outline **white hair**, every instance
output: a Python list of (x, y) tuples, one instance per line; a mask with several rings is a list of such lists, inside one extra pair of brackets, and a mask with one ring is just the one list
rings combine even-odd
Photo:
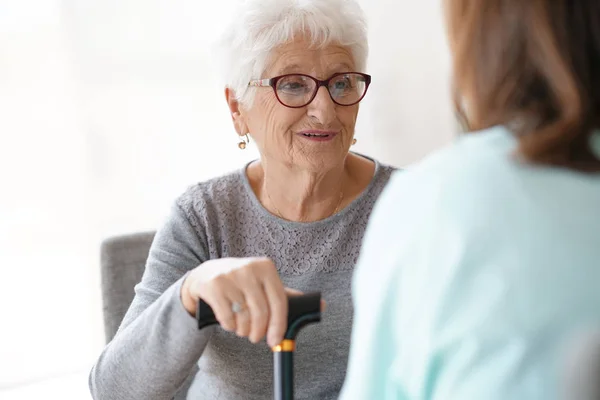
[(216, 47), (219, 69), (223, 76), (225, 85), (234, 91), (238, 101), (247, 106), (251, 106), (255, 93), (249, 90), (248, 84), (251, 79), (260, 79), (268, 66), (269, 58), (272, 51), (279, 46), (294, 39), (296, 35), (303, 35), (314, 47), (321, 47), (334, 43), (349, 48), (358, 72), (365, 72), (368, 53), (367, 25), (365, 15), (356, 0), (243, 0), (236, 6), (232, 20)]

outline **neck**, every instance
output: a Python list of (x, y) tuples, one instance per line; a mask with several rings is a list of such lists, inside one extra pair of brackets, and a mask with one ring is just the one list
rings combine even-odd
[(348, 180), (346, 162), (337, 167), (324, 172), (319, 172), (303, 170), (290, 165), (284, 165), (274, 162), (266, 162), (262, 161), (257, 165), (258, 179), (257, 192), (263, 205), (274, 214), (286, 220), (308, 222), (320, 220), (328, 217), (339, 211), (344, 195), (344, 187)]

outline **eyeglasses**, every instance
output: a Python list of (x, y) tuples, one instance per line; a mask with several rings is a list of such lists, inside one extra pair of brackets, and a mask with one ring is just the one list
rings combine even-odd
[(371, 82), (371, 75), (355, 72), (346, 72), (344, 73), (337, 73), (325, 80), (319, 80), (311, 76), (303, 74), (288, 74), (275, 77), (269, 79), (253, 80), (249, 82), (249, 87), (272, 87), (276, 97), (281, 104), (290, 108), (299, 108), (304, 107), (311, 103), (315, 98), (320, 87), (325, 85), (333, 102), (341, 106), (350, 106), (358, 103), (363, 99)]

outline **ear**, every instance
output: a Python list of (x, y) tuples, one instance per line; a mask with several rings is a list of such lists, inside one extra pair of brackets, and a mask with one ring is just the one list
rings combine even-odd
[(227, 102), (234, 127), (238, 135), (242, 136), (248, 134), (249, 130), (245, 120), (245, 117), (239, 101), (236, 99), (235, 92), (231, 89), (227, 87), (225, 89), (225, 97)]

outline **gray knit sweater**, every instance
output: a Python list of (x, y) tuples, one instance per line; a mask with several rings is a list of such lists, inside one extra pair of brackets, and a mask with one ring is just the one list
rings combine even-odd
[(251, 188), (244, 169), (191, 187), (176, 202), (169, 218), (158, 232), (152, 245), (142, 281), (136, 286), (134, 299), (115, 338), (106, 346), (90, 374), (89, 388), (95, 400), (109, 400), (224, 399), (272, 399), (272, 355), (264, 340), (256, 345), (214, 326), (198, 331), (195, 319), (184, 310), (180, 297), (180, 288), (185, 274), (206, 260), (225, 257), (267, 256), (274, 261), (285, 285), (303, 291), (321, 291), (327, 304), (321, 323), (309, 326), (302, 330), (298, 338), (294, 362), (296, 399), (336, 399), (344, 381), (352, 325), (351, 278), (368, 218), (375, 202), (388, 180), (394, 168), (377, 164), (375, 174), (369, 186), (360, 196), (338, 214), (321, 221), (310, 223), (289, 222), (275, 217), (262, 207)]

